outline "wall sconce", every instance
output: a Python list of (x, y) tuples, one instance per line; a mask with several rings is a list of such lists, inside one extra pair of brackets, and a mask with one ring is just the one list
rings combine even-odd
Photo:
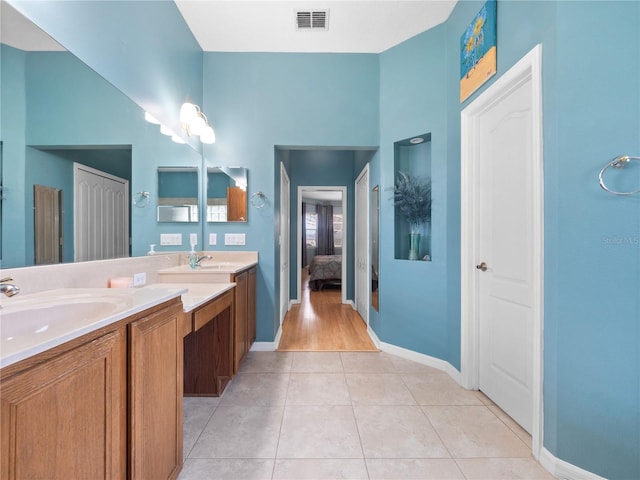
[(180, 110), (180, 121), (184, 130), (189, 136), (194, 135), (199, 136), (202, 143), (211, 144), (215, 143), (215, 133), (213, 129), (210, 125), (206, 116), (199, 106), (186, 101), (182, 106)]

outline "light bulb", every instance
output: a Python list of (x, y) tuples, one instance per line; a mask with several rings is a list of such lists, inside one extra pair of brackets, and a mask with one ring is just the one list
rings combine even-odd
[(213, 129), (210, 125), (207, 125), (203, 130), (201, 134), (200, 133), (200, 138), (201, 142), (207, 144), (211, 144), (215, 143), (216, 139), (215, 137), (215, 133)]
[(145, 112), (145, 116), (144, 117), (147, 122), (154, 124), (160, 124), (160, 121), (155, 118), (154, 116), (147, 112)]
[(198, 115), (189, 125), (189, 132), (194, 135), (201, 135), (206, 126), (206, 124), (204, 118), (200, 115)]
[(196, 117), (198, 113), (197, 106), (189, 102), (185, 102), (181, 107), (180, 112), (180, 122), (188, 126)]

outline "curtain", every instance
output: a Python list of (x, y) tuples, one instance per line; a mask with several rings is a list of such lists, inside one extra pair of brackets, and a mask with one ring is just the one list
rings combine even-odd
[(333, 207), (330, 205), (316, 205), (317, 221), (317, 255), (333, 255), (335, 251), (334, 248), (333, 221)]

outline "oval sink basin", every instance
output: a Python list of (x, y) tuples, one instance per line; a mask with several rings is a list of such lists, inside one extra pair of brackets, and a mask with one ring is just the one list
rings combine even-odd
[(30, 304), (26, 302), (22, 305), (3, 307), (0, 311), (0, 335), (3, 340), (11, 341), (26, 335), (60, 332), (68, 331), (82, 318), (91, 318), (108, 316), (123, 307), (122, 302), (112, 302), (101, 300), (94, 300), (84, 302), (48, 304), (41, 302)]
[(6, 366), (106, 325), (141, 311), (160, 302), (178, 296), (187, 289), (140, 289), (126, 288), (118, 289), (96, 288), (70, 288), (54, 290), (33, 294), (0, 299), (0, 368)]

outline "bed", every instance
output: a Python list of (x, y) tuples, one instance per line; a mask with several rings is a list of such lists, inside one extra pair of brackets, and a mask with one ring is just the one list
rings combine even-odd
[(321, 290), (326, 284), (341, 285), (342, 263), (342, 255), (317, 255), (313, 257), (309, 267), (309, 285), (312, 290)]

